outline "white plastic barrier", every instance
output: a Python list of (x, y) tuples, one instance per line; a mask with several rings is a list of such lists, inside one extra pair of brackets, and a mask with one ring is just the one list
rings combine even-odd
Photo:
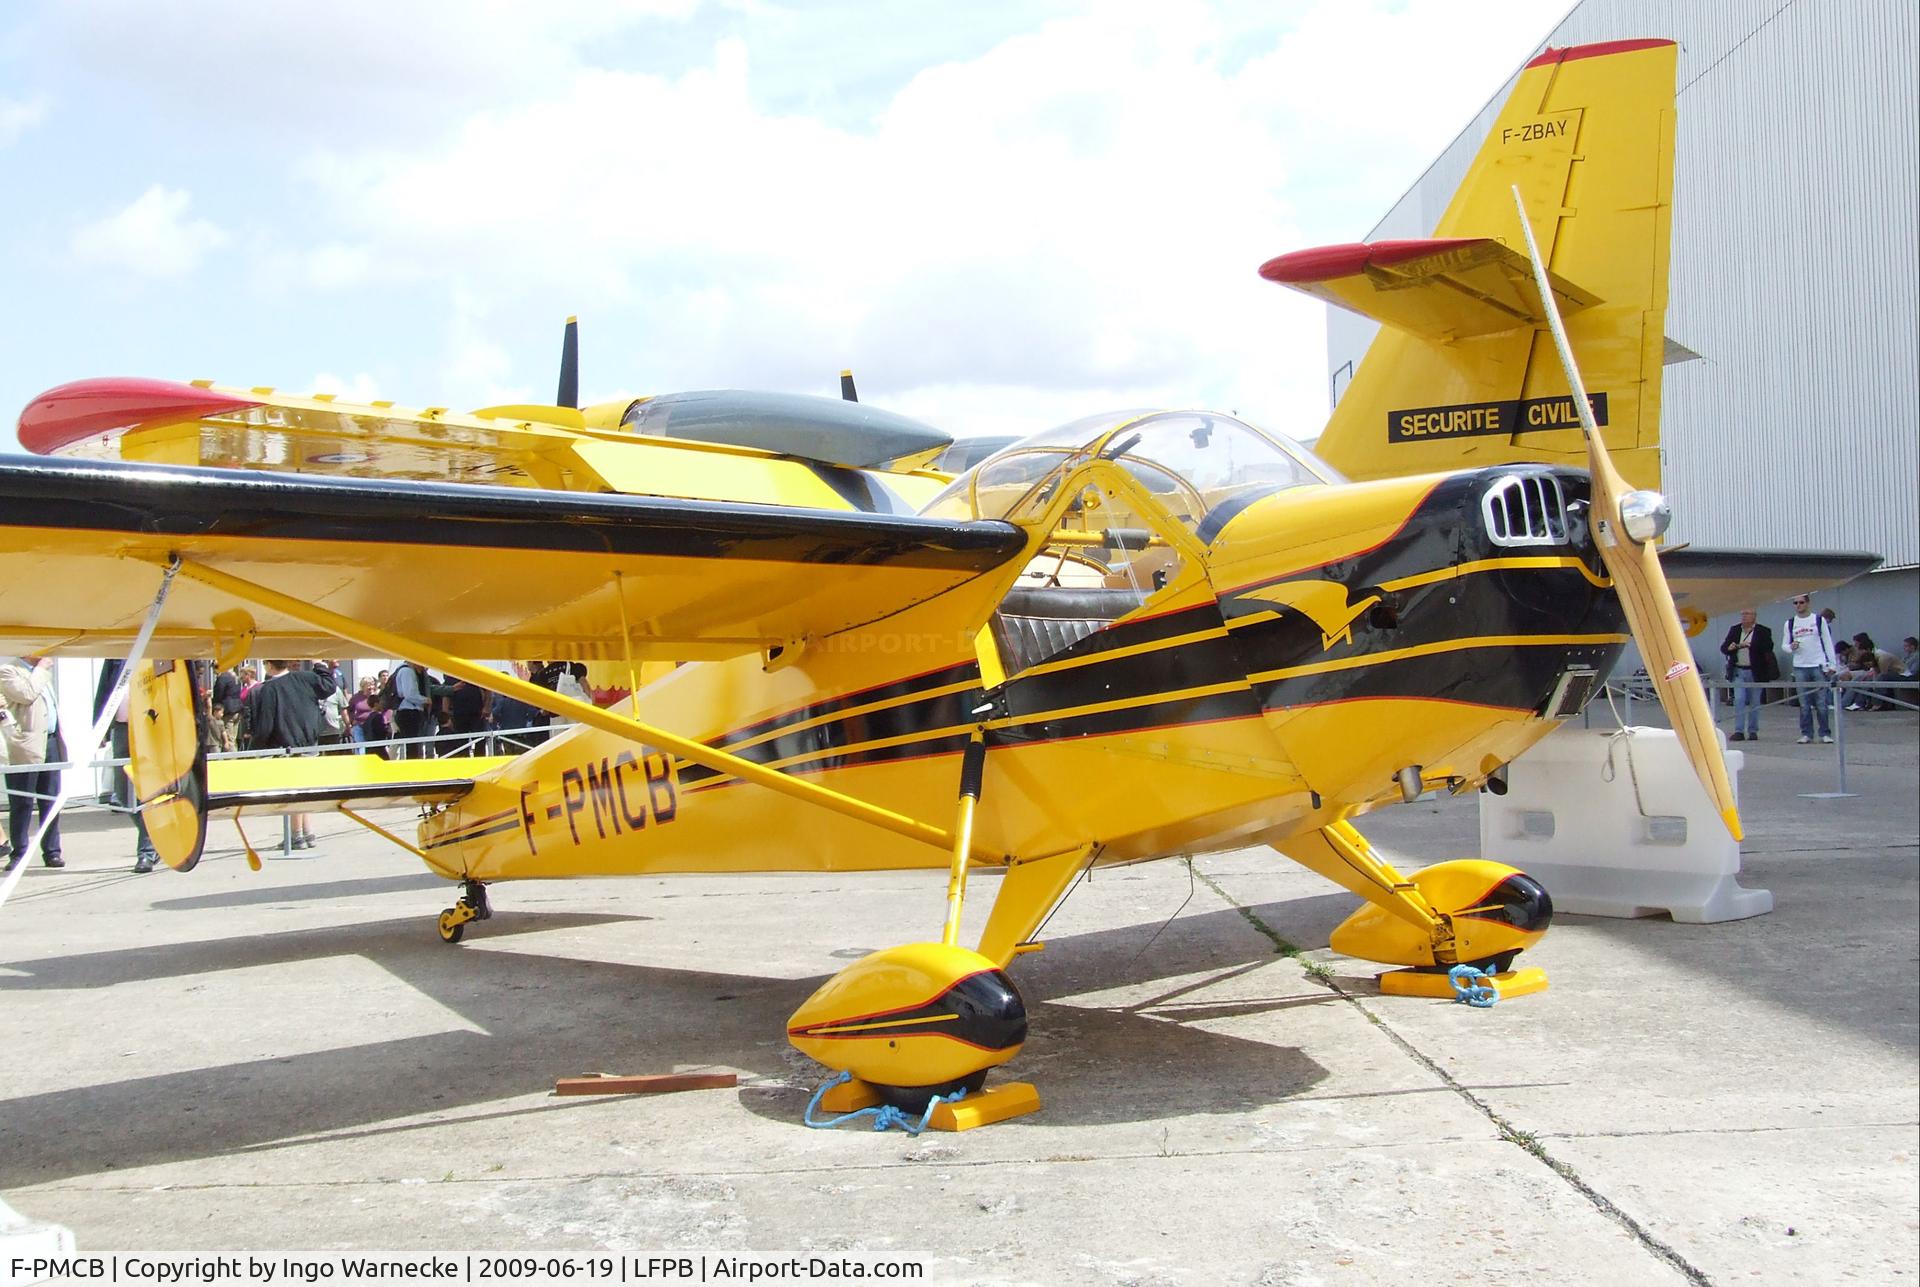
[[(71, 1256), (76, 1249), (73, 1234), (64, 1226), (29, 1220), (0, 1200), (0, 1265), (9, 1271), (0, 1281), (23, 1285), (47, 1281), (46, 1277), (30, 1275), (31, 1262), (37, 1259)], [(11, 1268), (16, 1261), (26, 1262), (17, 1273)]]
[[(1677, 922), (1706, 923), (1753, 917), (1773, 910), (1770, 891), (1743, 889), (1737, 882), (1741, 850), (1726, 829), (1671, 730), (1639, 728), (1605, 732), (1565, 726), (1512, 762), (1507, 795), (1481, 794), (1481, 852), (1484, 857), (1519, 867), (1545, 885), (1558, 912), (1632, 918), (1666, 911)], [(1736, 798), (1743, 754), (1733, 750), (1725, 755)]]

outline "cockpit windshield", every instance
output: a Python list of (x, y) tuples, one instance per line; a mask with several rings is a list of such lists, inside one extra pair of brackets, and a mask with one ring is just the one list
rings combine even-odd
[(995, 453), (941, 492), (922, 512), (929, 517), (1022, 520), (1047, 503), (1064, 475), (1094, 457), (1115, 461), (1176, 520), (1200, 533), (1210, 513), (1234, 511), (1249, 493), (1265, 494), (1297, 486), (1345, 481), (1332, 469), (1293, 442), (1257, 429), (1233, 417), (1211, 412), (1148, 412), (1133, 410), (1087, 417), (1027, 438)]

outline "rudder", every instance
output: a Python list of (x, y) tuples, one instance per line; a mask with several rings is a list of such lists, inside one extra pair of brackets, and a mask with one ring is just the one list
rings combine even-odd
[(1614, 461), (1634, 487), (1659, 486), (1658, 428), (1670, 236), (1676, 46), (1668, 40), (1630, 40), (1547, 51), (1525, 67), (1431, 239), (1321, 248), (1269, 260), (1261, 275), (1383, 323), (1316, 445), (1320, 455), (1353, 479), (1372, 479), (1524, 461), (1585, 465), (1586, 450), (1529, 272), (1511, 189), (1519, 185)]

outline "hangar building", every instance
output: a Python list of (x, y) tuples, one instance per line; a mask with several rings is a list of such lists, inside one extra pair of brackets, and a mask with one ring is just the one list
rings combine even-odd
[[(1885, 558), (1880, 570), (1815, 600), (1837, 609), (1844, 636), (1866, 629), (1883, 649), (1920, 630), (1920, 194), (1919, 7), (1910, 0), (1727, 0), (1679, 5), (1663, 0), (1583, 0), (1544, 42), (1557, 47), (1640, 37), (1667, 37), (1679, 42), (1675, 194), (1663, 406), (1663, 487), (1675, 510), (1671, 539), (1714, 549), (1868, 550)], [(1429, 237), (1512, 87), (1511, 79), (1364, 239)], [(1364, 317), (1329, 309), (1328, 373), (1335, 402), (1378, 328)], [(1711, 622), (1701, 641), (1711, 653), (1730, 618)], [(1784, 604), (1760, 604), (1762, 619), (1778, 623), (1790, 612)]]

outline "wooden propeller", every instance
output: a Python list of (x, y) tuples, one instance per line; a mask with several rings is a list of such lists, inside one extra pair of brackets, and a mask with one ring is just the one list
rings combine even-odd
[(1573, 356), (1518, 186), (1513, 193), (1542, 308), (1564, 369), (1586, 442), (1592, 480), (1591, 515), (1596, 544), (1610, 574), (1656, 693), (1691, 764), (1733, 838), (1741, 840), (1743, 832), (1717, 730), (1655, 544), (1667, 524), (1667, 505), (1659, 493), (1631, 490), (1613, 464), (1596, 425), (1584, 385)]

